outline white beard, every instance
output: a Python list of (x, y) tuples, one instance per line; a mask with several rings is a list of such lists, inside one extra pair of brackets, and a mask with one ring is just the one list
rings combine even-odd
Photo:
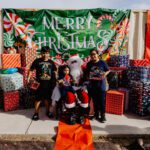
[(79, 84), (79, 81), (81, 77), (83, 72), (82, 71), (81, 67), (77, 64), (74, 64), (70, 65), (70, 70), (71, 68), (70, 73), (77, 84), (78, 82)]

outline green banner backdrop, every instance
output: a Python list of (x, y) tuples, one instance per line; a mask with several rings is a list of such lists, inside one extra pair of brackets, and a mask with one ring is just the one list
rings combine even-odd
[(119, 54), (125, 54), (127, 49), (128, 37), (129, 22), (130, 10), (106, 9), (97, 8), (99, 9), (70, 10), (50, 10), (46, 9), (37, 11), (29, 11), (13, 9), (3, 9), (3, 15), (4, 37), (4, 47), (11, 47), (19, 37), (26, 42), (29, 47), (37, 48), (39, 53), (42, 46), (49, 46), (51, 50), (50, 52), (53, 57), (57, 55), (64, 59), (70, 56), (70, 54), (78, 53), (81, 58), (85, 58), (89, 55), (89, 51), (95, 47), (100, 53)]

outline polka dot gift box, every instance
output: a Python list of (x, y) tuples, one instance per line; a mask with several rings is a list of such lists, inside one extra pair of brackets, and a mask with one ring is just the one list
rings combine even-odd
[(0, 74), (0, 82), (1, 88), (2, 88), (4, 92), (13, 91), (17, 90), (23, 87), (23, 76), (19, 73), (14, 73), (12, 74)]

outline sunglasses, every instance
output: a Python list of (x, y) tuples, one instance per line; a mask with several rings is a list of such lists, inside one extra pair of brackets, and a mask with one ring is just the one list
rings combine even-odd
[(72, 64), (77, 63), (77, 61), (75, 60), (70, 63)]

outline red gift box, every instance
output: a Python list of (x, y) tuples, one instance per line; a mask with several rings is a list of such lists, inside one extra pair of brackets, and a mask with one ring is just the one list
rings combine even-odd
[(2, 89), (0, 87), (0, 109), (3, 108), (3, 104), (4, 106), (3, 101), (4, 101), (4, 97), (3, 93), (4, 93)]
[(9, 111), (18, 109), (19, 105), (19, 92), (17, 91), (13, 91), (11, 92), (5, 92), (4, 95), (4, 111)]
[[(18, 67), (19, 73), (21, 73), (23, 76), (23, 78), (24, 86), (28, 85), (27, 84), (27, 79), (29, 71), (29, 68), (23, 67), (19, 68)], [(31, 78), (36, 78), (36, 72), (35, 69), (32, 73)]]
[(25, 67), (30, 68), (30, 67), (32, 63), (36, 58), (36, 49), (26, 48), (28, 49), (25, 49), (24, 53), (21, 54), (22, 67)]
[(35, 80), (34, 80), (32, 81), (31, 81), (30, 85), (30, 89), (35, 90), (37, 90), (40, 85), (40, 83)]
[(124, 93), (116, 90), (109, 90), (108, 92), (107, 90), (106, 97), (106, 112), (109, 113), (120, 115), (122, 115), (124, 110)]
[(2, 64), (2, 68), (14, 68), (21, 67), (21, 61), (20, 54), (2, 54), (1, 56)]
[(120, 71), (127, 70), (127, 67), (109, 67), (110, 70)]
[(141, 60), (137, 59), (134, 59), (130, 60), (130, 66), (149, 66), (149, 61), (145, 59)]

